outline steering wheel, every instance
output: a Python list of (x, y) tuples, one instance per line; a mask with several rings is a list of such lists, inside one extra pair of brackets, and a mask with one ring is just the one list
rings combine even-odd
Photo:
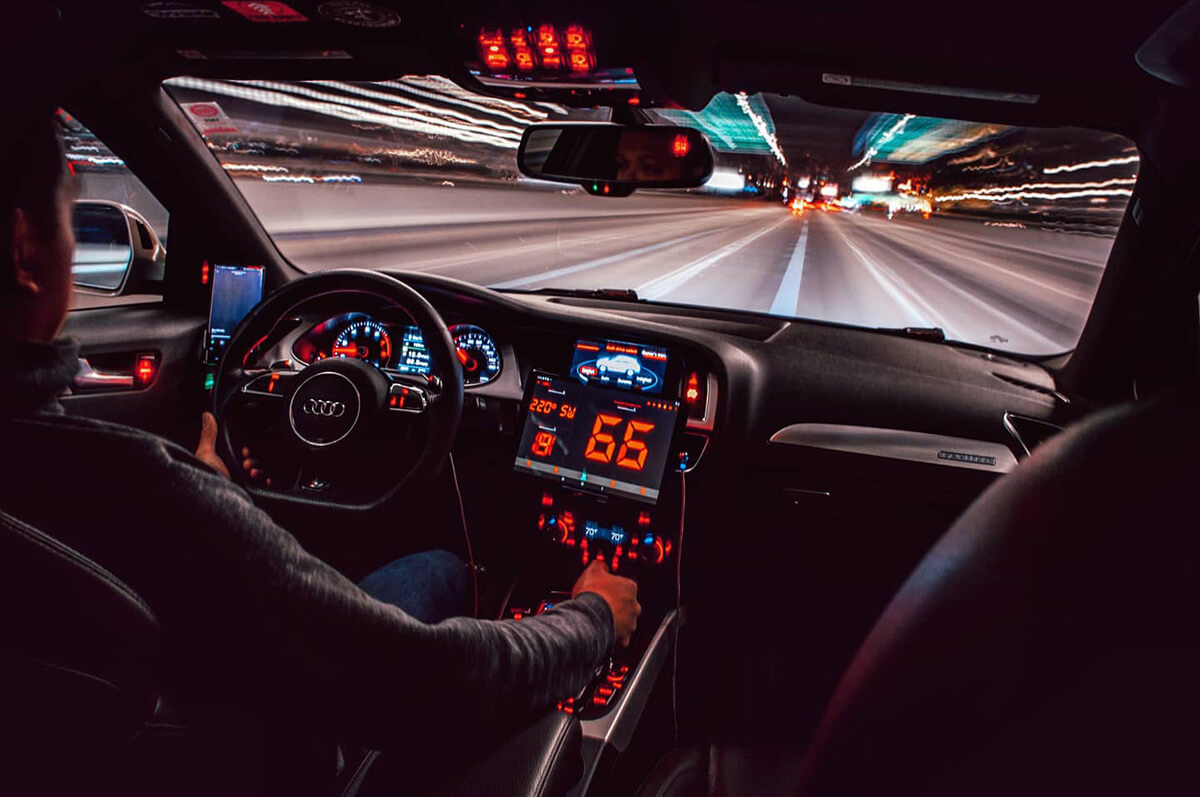
[[(401, 280), (380, 272), (347, 269), (318, 272), (287, 283), (250, 312), (234, 332), (217, 369), (213, 391), (214, 413), (220, 424), (220, 452), (230, 462), (240, 463), (243, 441), (270, 428), (288, 458), (296, 477), (265, 490), (249, 479), (241, 467), (230, 468), (236, 480), (257, 496), (300, 503), (363, 510), (378, 507), (403, 489), (413, 489), (437, 474), (448, 456), (461, 418), (464, 382), (451, 335), (440, 315), (426, 299)], [(386, 372), (355, 358), (327, 358), (296, 369), (291, 362), (258, 369), (250, 364), (260, 345), (270, 340), (278, 325), (304, 303), (340, 294), (367, 294), (404, 311), (420, 331), (431, 361), (430, 376)], [(422, 437), (417, 456), (406, 456), (388, 440), (405, 434)]]

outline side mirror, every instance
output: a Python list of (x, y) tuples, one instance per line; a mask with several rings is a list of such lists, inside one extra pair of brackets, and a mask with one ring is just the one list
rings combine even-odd
[(113, 295), (161, 292), (166, 251), (154, 230), (141, 214), (119, 203), (101, 200), (79, 200), (74, 203), (73, 224), (76, 243), (73, 257), (72, 278), (76, 286)]
[(711, 147), (702, 133), (694, 129), (669, 125), (624, 126), (610, 123), (561, 123), (529, 126), (523, 135), (518, 154), (518, 164), (522, 174), (535, 179), (580, 184), (591, 194), (626, 197), (638, 188), (690, 188), (702, 185), (712, 174), (714, 163)]

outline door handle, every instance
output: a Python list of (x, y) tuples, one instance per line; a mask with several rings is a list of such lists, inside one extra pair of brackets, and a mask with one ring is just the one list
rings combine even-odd
[(80, 388), (134, 388), (134, 377), (133, 373), (102, 371), (93, 368), (87, 359), (80, 357), (79, 362), (79, 370), (74, 380), (75, 385)]

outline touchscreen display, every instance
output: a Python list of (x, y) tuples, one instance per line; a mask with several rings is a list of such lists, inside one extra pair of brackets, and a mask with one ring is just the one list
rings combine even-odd
[(218, 361), (238, 324), (262, 299), (264, 280), (264, 269), (260, 266), (215, 265), (213, 272), (206, 362), (212, 364)]
[(668, 352), (665, 348), (616, 341), (580, 339), (576, 341), (569, 374), (582, 383), (654, 395), (662, 395), (668, 361)]
[(628, 389), (617, 389), (534, 372), (526, 405), (525, 423), (515, 462), (516, 469), (585, 489), (614, 494), (649, 503), (656, 503), (679, 415), (679, 401), (629, 393)]

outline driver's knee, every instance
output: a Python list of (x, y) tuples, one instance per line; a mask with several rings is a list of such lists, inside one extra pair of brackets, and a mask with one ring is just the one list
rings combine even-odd
[(434, 623), (465, 613), (470, 589), (470, 574), (467, 566), (457, 555), (445, 550), (437, 549), (402, 557), (384, 566), (365, 577), (359, 584), (362, 589), (376, 599), (396, 606), (415, 618), (427, 623)]

